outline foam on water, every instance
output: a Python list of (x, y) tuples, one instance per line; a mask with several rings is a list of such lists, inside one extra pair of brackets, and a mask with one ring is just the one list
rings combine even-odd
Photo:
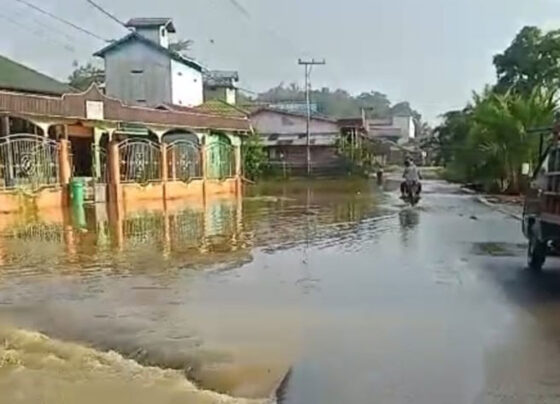
[(151, 403), (197, 403), (251, 404), (266, 403), (266, 400), (250, 400), (231, 397), (200, 389), (186, 379), (183, 372), (143, 366), (114, 352), (101, 352), (82, 345), (54, 340), (42, 334), (4, 326), (0, 327), (0, 403), (51, 403), (62, 404), (79, 403), (83, 404), (94, 403), (112, 404), (131, 402), (136, 404)]

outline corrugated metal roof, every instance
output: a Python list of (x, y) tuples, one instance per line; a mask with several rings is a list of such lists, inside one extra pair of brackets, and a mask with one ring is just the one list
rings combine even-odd
[(239, 75), (237, 71), (230, 71), (212, 70), (214, 71), (209, 71), (204, 74), (204, 84), (208, 86), (230, 86), (234, 87), (235, 83), (239, 81)]
[(128, 21), (125, 25), (128, 27), (137, 28), (142, 28), (165, 26), (170, 33), (175, 33), (176, 31), (171, 18), (156, 18), (150, 17), (148, 18), (133, 18)]
[[(276, 109), (274, 108), (259, 106), (254, 107), (256, 108), (250, 108), (252, 107), (247, 108), (251, 116), (253, 116), (263, 112), (267, 112), (276, 113), (282, 115), (291, 116), (295, 117), (306, 118), (307, 116), (306, 114)], [(317, 113), (312, 113), (311, 120), (317, 120), (324, 121), (336, 124), (338, 122), (334, 119)]]
[(0, 56), (0, 89), (4, 89), (34, 93), (58, 95), (74, 91), (69, 85), (60, 82), (48, 76), (23, 65), (3, 56)]

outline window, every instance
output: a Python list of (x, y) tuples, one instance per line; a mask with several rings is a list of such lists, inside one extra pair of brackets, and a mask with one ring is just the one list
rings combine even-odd
[(166, 30), (163, 26), (161, 29), (161, 36), (164, 37), (166, 36)]
[(145, 83), (143, 79), (143, 70), (136, 69), (131, 71), (130, 87), (131, 96), (132, 94), (132, 99), (139, 103), (145, 104), (147, 100), (146, 95), (145, 87)]

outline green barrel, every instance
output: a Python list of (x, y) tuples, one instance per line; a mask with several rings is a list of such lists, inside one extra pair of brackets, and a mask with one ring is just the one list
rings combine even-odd
[(85, 210), (84, 205), (81, 205), (73, 204), (72, 211), (73, 221), (74, 227), (79, 229), (83, 229), (87, 228), (87, 222)]
[(70, 193), (73, 206), (82, 206), (84, 203), (84, 194), (85, 188), (84, 181), (78, 178), (74, 178), (70, 183)]

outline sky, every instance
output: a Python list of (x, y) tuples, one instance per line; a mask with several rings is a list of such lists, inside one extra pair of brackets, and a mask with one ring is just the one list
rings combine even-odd
[[(303, 70), (297, 63), (298, 58), (326, 59), (327, 64), (313, 70), (312, 87), (342, 88), (354, 94), (372, 90), (386, 93), (392, 102), (407, 101), (431, 123), (435, 123), (438, 116), (446, 111), (463, 107), (473, 92), (496, 80), (491, 57), (506, 48), (523, 25), (535, 25), (545, 29), (560, 29), (560, 0), (228, 0), (94, 0), (122, 20), (134, 17), (172, 17), (180, 39), (194, 39), (192, 55), (209, 69), (239, 70), (242, 88), (256, 92), (265, 90), (280, 83), (303, 82)], [(91, 54), (104, 46), (103, 42), (31, 9), (17, 0), (1, 0), (0, 17), (0, 53), (59, 79), (67, 79), (74, 61), (82, 63), (96, 60)], [(107, 39), (117, 39), (128, 33), (125, 29), (95, 9), (85, 0), (25, 0)]]

